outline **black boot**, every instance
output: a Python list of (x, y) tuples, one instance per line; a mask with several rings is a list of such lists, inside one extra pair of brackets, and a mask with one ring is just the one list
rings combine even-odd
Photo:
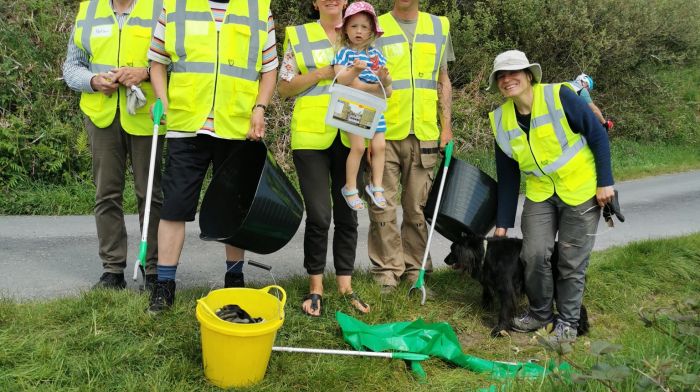
[(123, 273), (114, 273), (106, 272), (102, 274), (100, 279), (93, 287), (93, 289), (98, 289), (102, 288), (107, 289), (113, 289), (120, 290), (126, 288), (126, 283)]
[(143, 285), (139, 285), (139, 290), (142, 291), (146, 291), (151, 292), (155, 283), (157, 280), (157, 274), (146, 274), (143, 267), (139, 265), (139, 269), (141, 273), (141, 275), (143, 279)]
[(157, 281), (158, 276), (156, 275), (158, 274), (150, 274), (145, 276), (143, 290), (146, 291), (152, 291), (154, 286)]
[(169, 280), (165, 281), (156, 281), (151, 291), (151, 295), (149, 305), (146, 312), (153, 314), (158, 314), (172, 307), (175, 297), (176, 284), (174, 280)]
[(245, 287), (244, 278), (244, 274), (235, 272), (226, 272), (225, 277), (224, 288), (241, 288)]

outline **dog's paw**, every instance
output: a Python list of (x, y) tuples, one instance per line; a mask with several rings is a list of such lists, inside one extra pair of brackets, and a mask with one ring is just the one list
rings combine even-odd
[(495, 326), (491, 331), (490, 335), (494, 338), (506, 337), (510, 337), (511, 336), (507, 329), (500, 326)]

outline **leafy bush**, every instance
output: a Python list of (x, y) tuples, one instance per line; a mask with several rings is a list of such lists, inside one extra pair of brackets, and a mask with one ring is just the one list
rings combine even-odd
[[(573, 0), (565, 3), (542, 0), (427, 0), (420, 3), (425, 11), (449, 17), (456, 60), (449, 70), (454, 84), (454, 127), (461, 153), (490, 148), (492, 143), (486, 115), (501, 99), (494, 94), (482, 94), (494, 56), (504, 49), (518, 48), (543, 66), (545, 82), (568, 80), (582, 71), (592, 74), (600, 86), (594, 93), (595, 102), (617, 121), (615, 137), (630, 137), (639, 141), (660, 139), (681, 143), (700, 139), (697, 117), (676, 115), (678, 109), (694, 105), (674, 90), (654, 80), (655, 70), (660, 66), (696, 67), (700, 45), (700, 2), (676, 0)], [(61, 71), (67, 41), (78, 6), (78, 0), (17, 0), (0, 2), (0, 187), (7, 189), (25, 183), (68, 184), (90, 178), (90, 158), (78, 104), (78, 94), (71, 91), (63, 83)], [(270, 113), (267, 140), (284, 169), (291, 169), (288, 128), (292, 101), (275, 98)], [(311, 21), (311, 0), (273, 0), (280, 54), (285, 26)], [(390, 11), (394, 0), (372, 1), (379, 13)]]

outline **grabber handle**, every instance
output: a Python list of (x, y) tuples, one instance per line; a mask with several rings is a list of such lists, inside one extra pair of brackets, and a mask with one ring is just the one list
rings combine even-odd
[(412, 361), (422, 361), (427, 360), (430, 358), (428, 355), (416, 353), (408, 352), (392, 352), (392, 358), (405, 360)]
[(153, 117), (154, 123), (155, 125), (159, 125), (161, 121), (161, 119), (163, 115), (163, 106), (162, 102), (160, 98), (158, 98), (155, 103), (153, 109)]
[(272, 266), (262, 263), (251, 260), (248, 260), (248, 264), (255, 267), (269, 271), (271, 271), (272, 267)]
[(451, 159), (453, 154), (454, 144), (454, 140), (451, 140), (447, 145), (445, 151), (445, 158), (444, 165), (445, 167), (449, 167)]

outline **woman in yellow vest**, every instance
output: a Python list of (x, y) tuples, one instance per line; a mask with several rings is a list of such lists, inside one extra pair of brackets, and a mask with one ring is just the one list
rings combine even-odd
[[(162, 6), (162, 0), (96, 0), (81, 2), (68, 46), (66, 60), (63, 67), (64, 80), (71, 89), (81, 92), (80, 108), (86, 117), (85, 123), (91, 151), (93, 180), (96, 186), (95, 211), (99, 252), (104, 272), (95, 287), (122, 289), (126, 287), (123, 271), (126, 265), (127, 238), (122, 205), (127, 159), (130, 158), (139, 210), (140, 222), (144, 218), (153, 124), (149, 114), (149, 107), (155, 100), (149, 79), (146, 54), (156, 17)], [(145, 281), (149, 288), (156, 280), (157, 240), (158, 221), (162, 200), (160, 181), (160, 159), (156, 159), (153, 183)], [(139, 108), (131, 100), (131, 86), (140, 87), (146, 99)], [(156, 155), (161, 156), (163, 138), (159, 137)]]
[[(556, 301), (558, 315), (552, 339), (556, 341), (575, 340), (584, 288), (586, 268), (594, 243), (601, 208), (614, 197), (610, 152), (607, 134), (590, 109), (576, 94), (569, 84), (541, 84), (542, 71), (538, 63), (530, 63), (523, 51), (511, 50), (497, 55), (489, 80), (489, 90), (497, 88), (507, 101), (489, 115), (496, 142), (495, 151), (498, 181), (498, 206), (495, 236), (503, 236), (514, 224), (521, 172), (525, 174), (526, 191), (521, 223), (523, 238), (521, 258), (525, 264), (525, 286), (529, 301), (529, 311), (511, 321), (513, 329), (520, 332), (530, 332), (547, 326), (554, 322), (553, 306)], [(550, 265), (549, 259), (556, 250), (560, 258), (556, 267)], [(557, 282), (553, 281), (551, 267), (559, 270)], [(553, 249), (558, 235), (558, 249)]]
[[(185, 236), (185, 223), (194, 220), (202, 184), (211, 163), (215, 174), (224, 162), (245, 139), (259, 140), (264, 136), (265, 126), (264, 113), (274, 91), (278, 61), (276, 53), (274, 27), (269, 0), (165, 0), (156, 26), (148, 55), (152, 68), (151, 77), (156, 96), (162, 100), (167, 120), (168, 151), (163, 181), (164, 199), (158, 236), (159, 240), (158, 279), (151, 293), (149, 312), (158, 313), (171, 307), (175, 297), (175, 276)], [(243, 265), (244, 250), (226, 244), (224, 287), (244, 287)], [(173, 67), (170, 77), (166, 79), (166, 68), (169, 64)]]
[(309, 294), (303, 299), (302, 310), (305, 314), (316, 317), (321, 315), (323, 288), (322, 280), (326, 262), (329, 229), (332, 217), (334, 221), (333, 256), (338, 289), (355, 309), (362, 313), (370, 312), (370, 307), (352, 290), (351, 279), (354, 268), (357, 240), (357, 213), (346, 206), (341, 190), (346, 182), (345, 168), (349, 150), (347, 137), (334, 128), (325, 125), (325, 117), (330, 101), (328, 88), (335, 75), (331, 62), (334, 57), (334, 45), (336, 41), (336, 26), (342, 23), (343, 11), (347, 4), (345, 0), (334, 1), (314, 0), (312, 5), (319, 15), (318, 21), (286, 28), (285, 52), (280, 71), (279, 92), (282, 97), (296, 97), (290, 128), (293, 159), (298, 175), (307, 215), (304, 239), (304, 266), (309, 276)]

